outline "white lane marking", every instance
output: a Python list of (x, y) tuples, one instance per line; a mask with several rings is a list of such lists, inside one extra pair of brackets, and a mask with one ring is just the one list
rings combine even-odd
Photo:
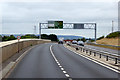
[(59, 64), (58, 64), (59, 66), (61, 65)]
[(59, 64), (59, 62), (56, 63)]
[(69, 78), (69, 80), (72, 80), (72, 78)]
[(61, 68), (63, 66), (58, 66)]
[(61, 68), (62, 72), (64, 69), (65, 68)]
[(63, 71), (64, 74), (66, 74), (66, 71)]
[(26, 53), (32, 49), (37, 46), (38, 45), (34, 46), (25, 51), (20, 57), (19, 56), (15, 62), (17, 62), (21, 60), (26, 54)]
[(72, 77), (71, 79), (68, 73), (67, 75), (67, 73), (64, 69), (60, 64), (54, 54), (52, 50), (52, 46), (51, 44), (50, 49), (51, 54), (59, 67), (66, 77), (70, 79), (71, 80), (72, 80)]
[(71, 77), (67, 74), (65, 74), (66, 77)]
[(54, 60), (57, 62), (58, 62), (58, 60)]
[(27, 52), (31, 49), (33, 48), (30, 48), (26, 51), (19, 57), (17, 59), (15, 62), (17, 62), (22, 59)]
[[(118, 73), (120, 73), (119, 71), (114, 69), (110, 67), (100, 63), (89, 58), (84, 56), (84, 55), (79, 54), (80, 56), (81, 56), (85, 58), (98, 64), (109, 69), (114, 71)], [(77, 52), (76, 52), (65, 47), (66, 49), (70, 50), (70, 51), (78, 54)]]

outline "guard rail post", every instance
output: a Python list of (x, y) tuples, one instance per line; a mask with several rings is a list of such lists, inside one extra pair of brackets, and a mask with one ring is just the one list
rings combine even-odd
[(86, 50), (86, 55), (88, 52), (88, 50)]
[(96, 56), (96, 52), (94, 52), (94, 56)]
[(101, 58), (101, 53), (100, 56), (99, 58)]
[(79, 50), (78, 46), (77, 48), (76, 46), (76, 50)]
[(91, 56), (91, 52), (90, 50), (90, 54)]
[(84, 48), (83, 51), (84, 52), (85, 52)]
[(83, 49), (82, 47), (82, 51), (83, 53)]
[(82, 52), (82, 47), (81, 50)]
[(117, 58), (115, 58), (115, 64), (117, 64)]
[(106, 56), (106, 61), (108, 61), (108, 56)]

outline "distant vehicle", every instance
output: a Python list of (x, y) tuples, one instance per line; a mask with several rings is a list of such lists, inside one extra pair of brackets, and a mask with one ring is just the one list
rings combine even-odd
[(84, 46), (84, 42), (83, 41), (79, 41), (78, 40), (77, 45)]
[(85, 43), (89, 43), (89, 40), (86, 40)]
[(70, 45), (70, 42), (68, 41), (65, 43), (68, 45)]
[(77, 44), (77, 42), (78, 41), (74, 40), (73, 39), (72, 44)]
[(63, 44), (63, 41), (58, 41), (58, 44)]

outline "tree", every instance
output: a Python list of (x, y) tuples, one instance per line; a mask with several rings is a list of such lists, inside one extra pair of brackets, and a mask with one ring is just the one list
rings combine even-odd
[(77, 41), (80, 41), (82, 39), (77, 39)]
[(42, 34), (41, 37), (41, 39), (49, 39), (49, 36), (46, 34)]
[(33, 34), (27, 34), (23, 36), (21, 36), (21, 39), (32, 38), (37, 38), (39, 37)]
[(81, 41), (85, 42), (87, 40), (84, 38), (82, 38)]
[(50, 34), (49, 37), (50, 40), (53, 41), (58, 41), (58, 39), (56, 35), (54, 34)]
[(2, 40), (2, 35), (0, 35), (0, 43)]
[(8, 41), (9, 40), (9, 36), (3, 36), (2, 39), (2, 41)]
[(10, 40), (14, 40), (17, 39), (13, 36), (15, 35), (9, 35), (11, 36), (7, 39)]

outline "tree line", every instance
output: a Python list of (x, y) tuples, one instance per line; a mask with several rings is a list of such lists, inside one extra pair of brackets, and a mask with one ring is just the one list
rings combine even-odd
[[(41, 37), (41, 39), (47, 39), (53, 41), (58, 41), (58, 39), (56, 35), (54, 34), (46, 35), (48, 34), (42, 34)], [(6, 36), (7, 35), (4, 36), (0, 35), (0, 41), (5, 41), (16, 40), (17, 39), (14, 35)], [(28, 38), (32, 39), (31, 38), (35, 39), (39, 39), (39, 36), (32, 34), (25, 34), (27, 35), (23, 35), (22, 34), (21, 39), (30, 39)]]

